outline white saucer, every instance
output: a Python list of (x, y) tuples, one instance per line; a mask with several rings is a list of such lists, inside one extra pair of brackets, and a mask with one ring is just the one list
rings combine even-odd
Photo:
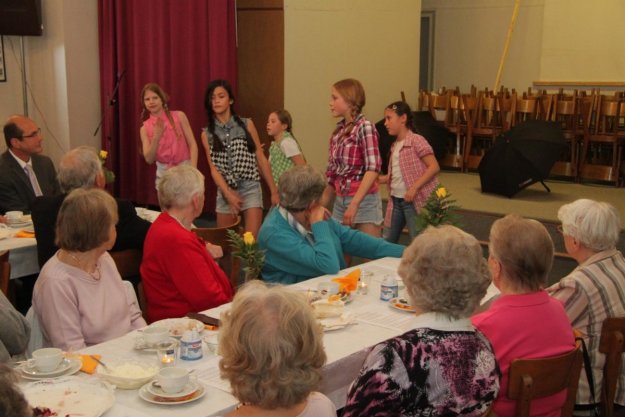
[(54, 371), (42, 372), (37, 370), (32, 366), (27, 363), (23, 364), (20, 369), (22, 377), (26, 379), (35, 380), (50, 378), (54, 378), (62, 376), (71, 375), (79, 371), (82, 366), (81, 360), (77, 358), (66, 359), (66, 357)]
[(199, 384), (194, 381), (189, 381), (181, 391), (176, 393), (166, 393), (162, 388), (155, 385), (155, 381), (151, 381), (147, 386), (147, 391), (153, 395), (165, 398), (172, 399), (183, 397), (193, 393), (199, 389)]
[(196, 391), (191, 393), (186, 396), (180, 397), (168, 398), (157, 395), (152, 394), (147, 388), (153, 383), (150, 382), (139, 389), (139, 397), (145, 401), (155, 404), (164, 405), (174, 405), (183, 404), (198, 400), (204, 396), (206, 391), (202, 384), (197, 383), (197, 387)]
[(10, 229), (6, 228), (0, 228), (0, 240), (7, 238), (11, 236), (13, 232)]

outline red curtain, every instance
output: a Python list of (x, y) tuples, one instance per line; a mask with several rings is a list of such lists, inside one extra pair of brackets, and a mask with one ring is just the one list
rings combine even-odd
[[(156, 165), (148, 165), (142, 157), (139, 133), (142, 102), (140, 95), (143, 85), (149, 82), (157, 82), (170, 96), (169, 109), (183, 111), (187, 115), (199, 149), (198, 168), (206, 175), (206, 211), (214, 212), (216, 188), (210, 176), (200, 139), (201, 128), (207, 124), (203, 101), (205, 88), (212, 79), (224, 78), (236, 85), (236, 55), (235, 0), (98, 0), (101, 105), (103, 111), (102, 148), (109, 151), (107, 165), (117, 176), (114, 186), (114, 194), (141, 204), (158, 204), (154, 184)], [(119, 77), (121, 77), (117, 94), (113, 94)]]

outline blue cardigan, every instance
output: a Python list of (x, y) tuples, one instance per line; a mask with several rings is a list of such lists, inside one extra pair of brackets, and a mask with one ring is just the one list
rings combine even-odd
[(397, 245), (344, 226), (331, 219), (313, 224), (311, 229), (315, 239), (315, 244), (311, 245), (305, 237), (292, 227), (288, 223), (277, 209), (272, 209), (264, 221), (258, 236), (258, 241), (260, 248), (266, 250), (264, 267), (262, 271), (262, 277), (264, 281), (286, 284), (296, 283), (314, 277), (327, 274), (335, 274), (345, 267), (344, 254), (352, 255), (372, 259), (376, 259), (384, 257), (401, 257), (405, 247), (401, 245)]

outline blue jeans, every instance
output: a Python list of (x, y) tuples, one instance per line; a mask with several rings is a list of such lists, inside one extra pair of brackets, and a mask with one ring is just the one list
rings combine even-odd
[(416, 225), (416, 212), (412, 203), (413, 202), (406, 202), (403, 198), (399, 198), (391, 196), (393, 204), (393, 209), (391, 215), (391, 221), (390, 228), (384, 228), (384, 239), (393, 243), (397, 243), (403, 229), (407, 224), (411, 241), (414, 239), (417, 234)]

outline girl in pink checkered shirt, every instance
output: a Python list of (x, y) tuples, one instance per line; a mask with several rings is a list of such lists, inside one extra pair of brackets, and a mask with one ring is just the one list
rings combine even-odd
[(379, 183), (388, 183), (389, 191), (389, 198), (384, 223), (384, 238), (388, 241), (396, 243), (406, 223), (412, 240), (416, 235), (416, 215), (425, 204), (427, 199), (438, 184), (437, 174), (440, 169), (432, 148), (424, 137), (414, 132), (413, 114), (408, 104), (399, 100), (391, 104), (384, 111), (385, 126), (390, 135), (398, 137), (391, 148), (388, 175), (380, 176)]
[(328, 166), (326, 173), (328, 184), (321, 201), (322, 205), (327, 206), (334, 197), (333, 213), (332, 217), (338, 222), (376, 237), (381, 237), (382, 213), (382, 205), (376, 180), (381, 168), (381, 160), (378, 144), (379, 137), (374, 125), (363, 116), (362, 109), (365, 104), (365, 92), (361, 83), (354, 79), (345, 79), (334, 83), (331, 92), (330, 109), (333, 116), (341, 118), (330, 139)]

